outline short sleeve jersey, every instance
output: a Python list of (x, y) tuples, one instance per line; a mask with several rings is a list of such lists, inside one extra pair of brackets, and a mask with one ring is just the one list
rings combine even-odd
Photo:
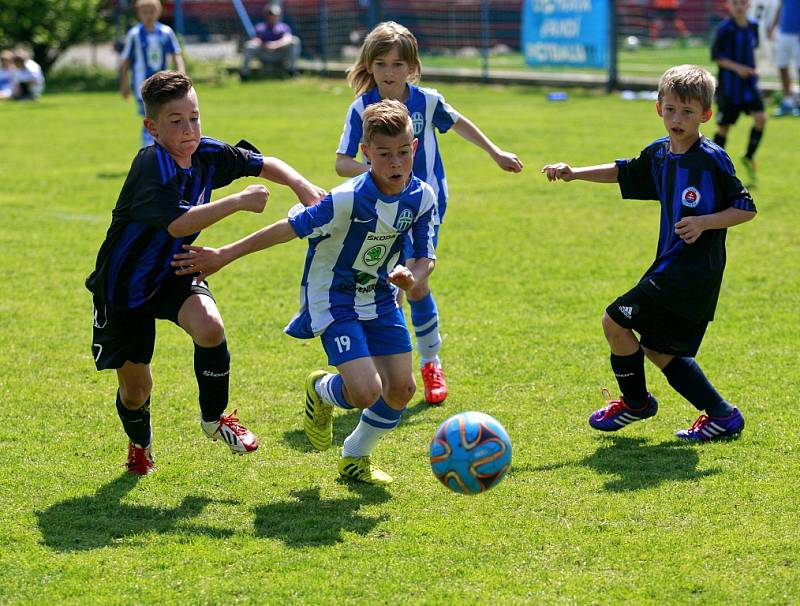
[[(749, 20), (746, 26), (740, 26), (732, 19), (727, 19), (720, 24), (716, 32), (712, 45), (711, 56), (712, 60), (727, 59), (750, 67), (755, 68), (755, 51), (759, 44), (758, 26), (757, 22)], [(758, 79), (756, 75), (743, 79), (736, 72), (720, 67), (718, 77), (717, 99), (720, 107), (739, 106), (745, 106), (761, 98), (758, 89)]]
[(97, 257), (95, 270), (86, 280), (87, 288), (112, 308), (135, 308), (145, 303), (174, 271), (170, 264), (175, 253), (182, 251), (182, 246), (193, 242), (198, 234), (177, 238), (171, 236), (167, 229), (172, 222), (193, 207), (210, 202), (212, 190), (227, 185), (239, 177), (259, 175), (263, 162), (262, 156), (249, 150), (233, 147), (212, 138), (203, 137), (197, 151), (192, 155), (192, 167), (184, 170), (158, 143), (140, 150), (133, 162), (112, 214), (112, 221)]
[(391, 196), (381, 193), (372, 178), (371, 172), (367, 172), (334, 189), (318, 204), (290, 216), (290, 224), (299, 237), (308, 239), (308, 249), (301, 286), (301, 304), (299, 312), (285, 329), (289, 335), (299, 338), (311, 338), (320, 334), (334, 321), (344, 319), (370, 320), (394, 312), (397, 307), (395, 299), (396, 287), (388, 283), (387, 277), (397, 264), (401, 254), (404, 234), (413, 234), (414, 257), (436, 259), (433, 239), (436, 198), (430, 186), (413, 176), (401, 194)]
[[(439, 150), (436, 132), (445, 133), (460, 119), (460, 115), (454, 110), (436, 90), (409, 85), (409, 95), (406, 103), (412, 122), (415, 136), (419, 141), (413, 164), (413, 174), (431, 186), (437, 197), (437, 224), (442, 221), (446, 210), (448, 192), (445, 172)], [(376, 87), (357, 98), (351, 105), (347, 114), (337, 153), (356, 158), (363, 135), (363, 112), (369, 105), (381, 101), (379, 89)]]
[(121, 56), (123, 60), (129, 60), (131, 67), (131, 80), (132, 88), (137, 99), (141, 99), (140, 87), (147, 78), (160, 71), (167, 69), (169, 55), (179, 54), (181, 49), (174, 31), (168, 26), (156, 21), (154, 29), (151, 33), (140, 23), (134, 26), (128, 31), (124, 48)]
[(736, 176), (731, 160), (722, 148), (702, 136), (685, 154), (674, 154), (669, 151), (669, 139), (665, 137), (655, 141), (642, 151), (636, 159), (617, 160), (619, 185), (623, 199), (659, 199), (661, 206), (660, 232), (655, 260), (639, 282), (645, 291), (675, 314), (697, 323), (713, 320), (726, 260), (725, 242), (727, 229), (707, 230), (692, 244), (687, 244), (674, 232), (674, 224), (685, 217), (716, 213), (731, 207), (755, 212), (756, 208), (751, 196)]

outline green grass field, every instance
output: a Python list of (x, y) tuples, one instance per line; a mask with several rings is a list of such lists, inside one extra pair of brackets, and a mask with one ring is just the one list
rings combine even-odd
[[(747, 428), (739, 440), (687, 447), (672, 436), (693, 421), (697, 413), (648, 365), (650, 387), (662, 404), (659, 416), (610, 436), (593, 433), (585, 419), (601, 403), (599, 387), (616, 389), (599, 320), (607, 303), (633, 285), (652, 260), (658, 233), (658, 203), (621, 201), (615, 185), (547, 183), (538, 169), (548, 161), (596, 164), (635, 154), (664, 130), (650, 102), (574, 93), (566, 103), (548, 103), (539, 89), (447, 85), (440, 86), (449, 101), (527, 164), (522, 175), (503, 174), (481, 151), (452, 134), (441, 137), (451, 194), (433, 285), (441, 311), (451, 395), (443, 407), (428, 407), (417, 394), (399, 428), (381, 443), (373, 458), (397, 479), (387, 490), (339, 481), (335, 451), (311, 453), (301, 429), (303, 377), (326, 361), (319, 342), (297, 342), (280, 332), (295, 310), (305, 244), (297, 241), (241, 260), (210, 280), (226, 324), (233, 359), (232, 406), (263, 443), (253, 456), (235, 457), (200, 434), (190, 339), (172, 325), (161, 323), (154, 361), (153, 424), (158, 473), (138, 481), (122, 473), (126, 440), (114, 410), (115, 374), (95, 372), (90, 352), (91, 300), (82, 283), (91, 269), (139, 138), (134, 106), (111, 94), (45, 96), (39, 103), (0, 105), (4, 147), (0, 164), (0, 259), (6, 284), (0, 304), (0, 604), (646, 604), (797, 604), (800, 600), (800, 513), (797, 411), (798, 292), (796, 148), (800, 119), (771, 120), (760, 153), (759, 217), (728, 233), (728, 267), (719, 306), (698, 358), (715, 385), (746, 415)], [(332, 167), (350, 94), (342, 82), (303, 80), (199, 88), (205, 133), (231, 142), (246, 137), (268, 154), (283, 158), (325, 188), (339, 183)], [(464, 409), (485, 411), (504, 423), (515, 443), (512, 470), (495, 490), (473, 498), (451, 494), (432, 477), (427, 460), (428, 442), (441, 420)], [(199, 242), (219, 246), (282, 216), (293, 201), (286, 188), (275, 186), (265, 215), (237, 215), (205, 231)], [(731, 156), (741, 157), (750, 126), (746, 119), (731, 131)], [(359, 419), (355, 412), (335, 416), (335, 442), (340, 444)]]

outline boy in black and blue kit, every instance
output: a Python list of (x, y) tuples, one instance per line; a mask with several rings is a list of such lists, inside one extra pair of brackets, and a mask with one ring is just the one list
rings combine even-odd
[(611, 365), (621, 391), (621, 397), (589, 416), (589, 424), (600, 431), (615, 431), (633, 422), (654, 416), (658, 408), (657, 399), (647, 391), (644, 364), (645, 354), (663, 373), (672, 387), (703, 413), (691, 427), (676, 433), (682, 439), (704, 441), (737, 435), (744, 428), (744, 416), (717, 392), (694, 360), (708, 324), (713, 319), (724, 270), (726, 228), (751, 220), (757, 211), (750, 194), (735, 175), (734, 167), (724, 150), (701, 135), (698, 127), (711, 119), (715, 80), (704, 68), (684, 64), (670, 69), (660, 79), (656, 109), (670, 135), (652, 142), (637, 158), (607, 164), (573, 169), (565, 163), (548, 164), (542, 170), (550, 181), (579, 179), (604, 183), (618, 182), (623, 199), (658, 199), (661, 204), (661, 221), (657, 257), (636, 286), (608, 306), (601, 322), (611, 350)]
[(750, 4), (749, 0), (728, 0), (727, 5), (730, 17), (721, 23), (712, 42), (711, 58), (719, 67), (717, 96), (718, 108), (717, 122), (718, 130), (714, 137), (714, 143), (724, 148), (730, 127), (738, 120), (739, 115), (743, 112), (752, 116), (754, 122), (750, 132), (746, 152), (741, 161), (747, 172), (749, 188), (757, 184), (757, 166), (754, 156), (762, 137), (766, 121), (763, 99), (758, 86), (758, 79), (755, 61), (755, 51), (759, 44), (758, 24), (748, 18), (747, 14)]
[(190, 78), (179, 72), (161, 71), (147, 79), (142, 87), (146, 116), (144, 123), (156, 142), (138, 151), (115, 207), (106, 237), (99, 251), (94, 272), (85, 281), (93, 296), (94, 320), (92, 351), (97, 369), (116, 369), (119, 387), (115, 406), (129, 440), (127, 471), (142, 476), (155, 470), (151, 445), (150, 398), (152, 383), (150, 364), (155, 344), (155, 319), (168, 319), (186, 331), (194, 340), (194, 369), (198, 385), (202, 429), (209, 438), (225, 441), (232, 452), (242, 454), (254, 451), (258, 445), (257, 437), (239, 423), (236, 412), (227, 416), (230, 359), (222, 319), (207, 284), (189, 275), (176, 277), (170, 264), (174, 255), (196, 239), (201, 230), (238, 211), (263, 212), (269, 193), (263, 185), (250, 185), (242, 191), (211, 203), (211, 190), (225, 186), (240, 177), (257, 176), (290, 186), (304, 205), (314, 204), (325, 193), (277, 158), (266, 158), (242, 141), (236, 148), (209, 137), (201, 137), (199, 103)]

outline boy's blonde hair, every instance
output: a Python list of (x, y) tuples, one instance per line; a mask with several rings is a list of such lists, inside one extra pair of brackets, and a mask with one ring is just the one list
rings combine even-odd
[(161, 12), (162, 6), (160, 0), (136, 0), (134, 7), (135, 10), (143, 6), (147, 6), (149, 5), (154, 7)]
[(396, 46), (402, 60), (409, 64), (410, 70), (410, 81), (414, 83), (418, 82), (422, 72), (417, 41), (414, 35), (405, 27), (393, 21), (379, 23), (367, 36), (361, 47), (355, 63), (347, 71), (347, 81), (357, 96), (361, 95), (377, 85), (369, 69), (373, 61), (378, 57), (385, 54)]
[(375, 134), (381, 134), (393, 137), (407, 132), (413, 140), (413, 128), (407, 107), (402, 102), (391, 99), (385, 99), (379, 102), (370, 105), (364, 110), (362, 118), (363, 133), (362, 137), (365, 144), (369, 144)]
[(682, 102), (695, 100), (700, 103), (704, 111), (711, 110), (716, 86), (716, 80), (708, 70), (695, 65), (684, 64), (670, 68), (660, 78), (658, 90), (658, 101), (662, 102), (664, 95), (669, 92), (674, 93)]

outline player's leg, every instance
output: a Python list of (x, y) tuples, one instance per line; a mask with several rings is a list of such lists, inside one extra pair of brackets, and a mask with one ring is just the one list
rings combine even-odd
[(244, 80), (248, 79), (250, 74), (250, 66), (253, 60), (258, 53), (261, 46), (261, 41), (248, 40), (245, 45), (242, 65), (240, 71), (240, 78)]
[(638, 285), (608, 306), (602, 320), (602, 327), (610, 348), (610, 363), (620, 390), (621, 396), (618, 400), (609, 400), (606, 406), (594, 412), (588, 420), (593, 428), (603, 431), (616, 431), (633, 422), (651, 417), (656, 414), (658, 405), (656, 399), (647, 391), (644, 363), (644, 353), (633, 331), (642, 332), (649, 324), (649, 311), (650, 303)]
[(780, 103), (774, 114), (777, 117), (792, 115), (796, 107), (793, 96), (791, 86), (791, 80), (789, 67), (791, 62), (794, 44), (793, 36), (779, 31), (775, 43), (775, 63), (778, 70), (781, 83), (782, 94), (782, 98)]
[(715, 134), (713, 139), (714, 143), (723, 148), (725, 148), (731, 124), (729, 121), (723, 122), (725, 115), (725, 109), (720, 105), (718, 113), (718, 120), (717, 131)]
[(754, 156), (758, 148), (762, 138), (766, 121), (766, 115), (764, 111), (763, 103), (761, 101), (752, 113), (754, 121), (750, 131), (746, 152), (742, 159), (742, 163), (747, 173), (747, 186), (754, 187), (757, 185), (757, 164)]
[(173, 294), (165, 299), (159, 310), (159, 317), (173, 321), (192, 337), (194, 344), (194, 370), (198, 387), (201, 416), (200, 422), (202, 430), (209, 439), (225, 441), (232, 453), (245, 454), (258, 449), (258, 438), (240, 423), (235, 411), (231, 414), (225, 414), (229, 399), (230, 359), (223, 322), (215, 302), (205, 283), (197, 284), (187, 281), (179, 281), (173, 288)]
[(127, 469), (131, 473), (143, 475), (155, 470), (152, 452), (152, 433), (150, 421), (150, 396), (153, 383), (149, 364), (153, 353), (155, 338), (155, 322), (151, 309), (145, 306), (131, 310), (116, 310), (107, 306), (104, 302), (93, 296), (93, 335), (92, 350), (97, 370), (115, 369), (118, 379), (118, 387), (115, 406), (124, 430), (129, 439)]

